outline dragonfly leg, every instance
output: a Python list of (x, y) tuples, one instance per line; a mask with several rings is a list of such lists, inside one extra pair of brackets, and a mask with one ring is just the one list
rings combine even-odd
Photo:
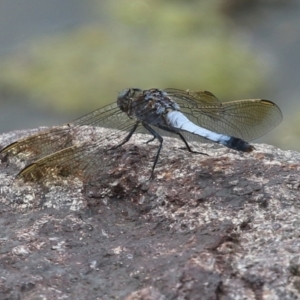
[(163, 142), (163, 138), (153, 129), (147, 124), (145, 123), (143, 123), (143, 126), (152, 134), (154, 138), (151, 140), (158, 139), (159, 143), (159, 146), (157, 152), (152, 168), (151, 175), (149, 179), (149, 180), (153, 179), (154, 175), (154, 170), (158, 160), (162, 146)]
[(178, 130), (171, 128), (163, 126), (158, 126), (162, 129), (169, 132), (179, 135), (179, 136), (181, 139), (185, 144), (188, 151), (192, 153), (200, 154), (209, 156), (208, 154), (196, 151), (193, 151), (190, 147), (188, 143), (184, 137)]
[(147, 144), (155, 140), (157, 138), (155, 137), (152, 138), (145, 143)]
[(184, 137), (180, 132), (176, 132), (176, 135), (177, 133), (185, 144), (189, 152), (193, 153), (200, 154), (204, 155), (209, 156), (208, 154), (192, 150)]
[(128, 134), (123, 141), (119, 144), (111, 148), (111, 149), (115, 149), (118, 148), (128, 142), (137, 128), (139, 124), (139, 122), (136, 122), (135, 124), (129, 132)]

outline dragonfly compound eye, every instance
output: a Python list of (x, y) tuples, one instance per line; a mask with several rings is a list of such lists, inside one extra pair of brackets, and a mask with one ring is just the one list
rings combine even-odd
[(130, 89), (125, 89), (119, 93), (118, 98), (118, 99), (125, 98), (130, 94)]
[(128, 107), (130, 99), (129, 93), (130, 95), (131, 93), (131, 89), (126, 89), (121, 92), (120, 92), (118, 96), (117, 103), (119, 107), (122, 111), (126, 111)]
[(120, 109), (125, 112), (128, 112), (131, 102), (139, 96), (142, 92), (142, 90), (134, 88), (128, 88), (130, 89), (126, 89), (119, 93), (117, 101), (117, 103)]

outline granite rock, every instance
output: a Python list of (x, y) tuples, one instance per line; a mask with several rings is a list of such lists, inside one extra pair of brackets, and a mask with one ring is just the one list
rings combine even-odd
[[(52, 179), (48, 178), (40, 182), (25, 182), (14, 177), (19, 167), (13, 163), (3, 162), (0, 166), (0, 221), (1, 225), (0, 244), (0, 299), (143, 299), (147, 300), (186, 299), (300, 299), (300, 164), (300, 154), (292, 151), (283, 151), (272, 146), (263, 144), (255, 144), (256, 150), (251, 153), (242, 153), (212, 144), (197, 144), (197, 148), (209, 155), (193, 154), (181, 149), (182, 142), (166, 137), (154, 178), (148, 181), (157, 143), (145, 144), (143, 138), (138, 136), (117, 150), (116, 163), (103, 173), (101, 169), (93, 181), (85, 181), (73, 176)], [(0, 136), (0, 145), (4, 146), (20, 137), (37, 132), (37, 130), (13, 132)]]

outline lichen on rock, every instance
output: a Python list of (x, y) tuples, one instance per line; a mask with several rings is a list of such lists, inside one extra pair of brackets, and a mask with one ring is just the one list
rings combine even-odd
[[(213, 144), (193, 145), (210, 156), (190, 153), (181, 149), (182, 145), (180, 141), (166, 137), (154, 180), (148, 181), (153, 157), (157, 147), (156, 143), (146, 144), (139, 137), (118, 149), (116, 164), (90, 182), (84, 182), (73, 176), (38, 182), (25, 182), (14, 178), (16, 170), (14, 165), (4, 162), (0, 165), (1, 247), (0, 296), (9, 299), (32, 299), (36, 297), (74, 299), (113, 299), (222, 299), (295, 299), (300, 297), (299, 286), (299, 210), (300, 154), (292, 151), (284, 151), (268, 145), (256, 144), (256, 150), (251, 153), (241, 153)], [(0, 144), (4, 146), (13, 140), (31, 132), (23, 131), (0, 136)]]

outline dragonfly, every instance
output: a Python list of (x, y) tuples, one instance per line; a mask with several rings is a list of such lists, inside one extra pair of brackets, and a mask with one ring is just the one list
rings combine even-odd
[[(127, 88), (119, 93), (116, 102), (91, 112), (70, 123), (43, 131), (17, 141), (3, 148), (0, 153), (2, 161), (6, 161), (11, 157), (16, 157), (25, 162), (25, 167), (18, 173), (17, 177), (27, 180), (38, 180), (52, 172), (65, 176), (72, 174), (86, 178), (93, 177), (95, 173), (103, 170), (111, 163), (114, 151), (129, 141), (133, 134), (147, 132), (153, 137), (146, 142), (158, 141), (158, 148), (152, 165), (150, 179), (154, 177), (154, 172), (162, 148), (165, 135), (180, 138), (189, 152), (197, 152), (192, 150), (189, 142), (194, 141), (202, 142), (207, 141), (218, 143), (234, 150), (244, 152), (252, 152), (255, 148), (249, 142), (263, 135), (279, 124), (283, 118), (280, 108), (274, 103), (268, 100), (260, 99), (252, 99), (221, 102), (213, 93), (206, 91), (194, 91), (169, 88), (163, 90), (155, 88), (144, 90), (137, 88)], [(104, 134), (96, 136), (86, 134), (88, 138), (76, 140), (74, 136), (82, 136), (99, 126), (107, 129)]]

